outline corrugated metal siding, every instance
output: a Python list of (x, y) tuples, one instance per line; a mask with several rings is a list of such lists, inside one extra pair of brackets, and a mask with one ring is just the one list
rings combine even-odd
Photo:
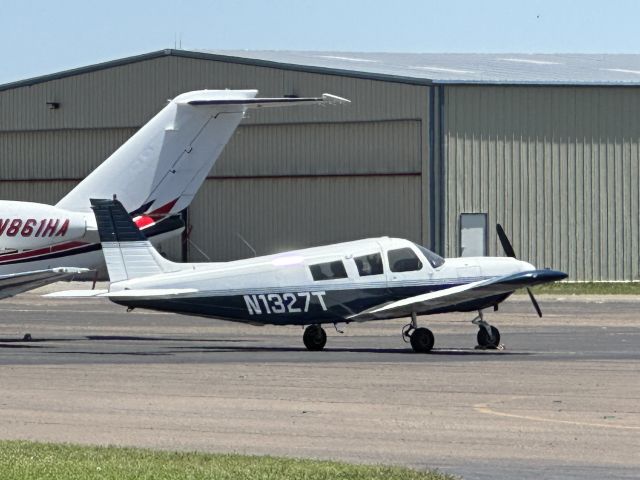
[[(501, 222), (511, 237), (519, 257), (542, 267), (547, 266), (568, 271), (572, 280), (640, 280), (638, 242), (640, 198), (639, 184), (640, 90), (626, 88), (446, 87), (445, 139), (446, 143), (446, 254), (451, 255), (458, 253), (458, 217), (461, 212), (488, 212), (490, 225)], [(493, 228), (490, 232), (489, 254), (501, 253)]]
[(40, 203), (54, 204), (76, 185), (76, 182), (70, 181), (0, 181), (0, 199), (5, 200), (9, 200), (24, 201)]
[[(91, 128), (133, 127), (142, 125), (165, 105), (170, 89), (168, 71), (170, 57), (164, 57), (46, 82), (27, 87), (18, 88), (0, 92), (0, 131), (15, 130), (41, 130)], [(60, 103), (60, 109), (49, 110), (46, 104), (51, 101)]]
[(212, 172), (213, 176), (302, 175), (340, 174), (421, 173), (420, 135), (421, 121), (386, 121), (380, 122), (337, 123), (315, 123), (276, 125), (255, 125), (241, 126), (233, 136)]
[(134, 133), (136, 129), (124, 128), (122, 129), (103, 129), (28, 131), (0, 132), (0, 178), (4, 180), (17, 179), (80, 179), (90, 173)]
[[(419, 175), (378, 178), (307, 178), (268, 180), (264, 179), (231, 179), (206, 181), (192, 205), (190, 223), (194, 226), (190, 238), (214, 260), (227, 260), (252, 256), (251, 252), (238, 237), (238, 232), (256, 249), (259, 255), (292, 249), (381, 235), (398, 236), (420, 242), (420, 224), (415, 220), (421, 217)], [(191, 247), (192, 260), (202, 261), (203, 257)]]

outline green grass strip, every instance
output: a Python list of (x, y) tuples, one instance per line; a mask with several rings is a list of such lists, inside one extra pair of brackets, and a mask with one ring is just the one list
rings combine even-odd
[(358, 465), (337, 462), (282, 458), (266, 456), (249, 456), (233, 454), (184, 453), (132, 448), (85, 446), (17, 441), (0, 441), (0, 479), (5, 480), (93, 480), (121, 480), (132, 479), (141, 480), (206, 479), (235, 480), (239, 479), (280, 480), (294, 479), (299, 480), (323, 479), (340, 480), (354, 479), (381, 480), (451, 480), (455, 477), (435, 472), (423, 472), (398, 467)]
[[(640, 295), (640, 282), (586, 282), (582, 283), (576, 282), (563, 282), (559, 283), (555, 283), (538, 286), (533, 289), (534, 293), (541, 294), (572, 295)], [(526, 294), (526, 290), (522, 290), (517, 293)]]

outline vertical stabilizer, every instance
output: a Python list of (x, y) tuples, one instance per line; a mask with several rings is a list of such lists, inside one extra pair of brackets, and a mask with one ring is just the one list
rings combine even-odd
[(106, 264), (111, 283), (181, 270), (180, 265), (167, 260), (159, 254), (135, 224), (121, 203), (117, 200), (90, 199), (95, 216)]
[[(176, 213), (187, 207), (193, 196), (192, 190), (197, 190), (206, 177), (241, 120), (246, 109), (242, 104), (219, 104), (220, 101), (244, 101), (255, 97), (257, 90), (204, 90), (185, 93), (175, 98), (60, 201), (56, 206), (74, 211), (90, 211), (89, 198), (112, 198), (115, 194), (128, 212), (148, 213), (157, 212), (166, 215)], [(190, 104), (193, 100), (215, 102), (204, 104)], [(187, 189), (188, 196), (182, 199)]]

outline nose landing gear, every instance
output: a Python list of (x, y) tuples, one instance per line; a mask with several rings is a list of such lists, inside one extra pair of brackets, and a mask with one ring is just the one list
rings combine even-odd
[(479, 347), (486, 348), (497, 349), (500, 345), (500, 333), (498, 329), (487, 322), (484, 319), (482, 310), (478, 310), (478, 316), (473, 319), (471, 323), (480, 327), (477, 334), (477, 342)]

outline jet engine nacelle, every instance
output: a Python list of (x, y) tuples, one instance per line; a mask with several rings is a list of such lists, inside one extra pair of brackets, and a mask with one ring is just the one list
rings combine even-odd
[(14, 250), (18, 251), (46, 247), (65, 242), (82, 240), (89, 241), (89, 235), (94, 241), (96, 236), (95, 220), (90, 213), (74, 212), (49, 205), (29, 202), (7, 201), (0, 201), (0, 251)]

